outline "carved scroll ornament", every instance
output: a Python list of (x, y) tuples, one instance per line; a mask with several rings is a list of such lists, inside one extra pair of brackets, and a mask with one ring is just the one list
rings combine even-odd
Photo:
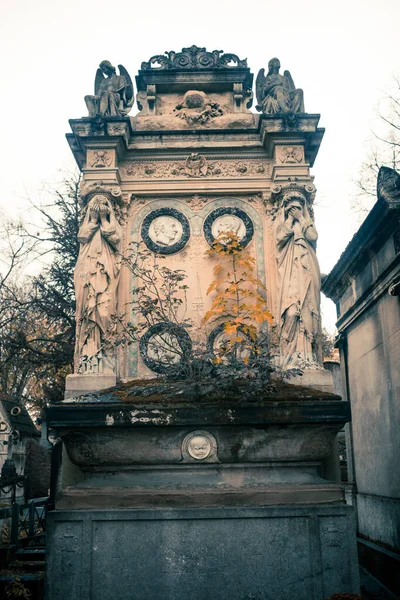
[(240, 67), (247, 67), (247, 59), (241, 60), (237, 55), (229, 53), (224, 54), (222, 50), (215, 50), (209, 53), (204, 47), (202, 48), (192, 45), (191, 47), (183, 48), (181, 52), (167, 51), (162, 55), (157, 55), (153, 56), (146, 62), (142, 62), (141, 67), (142, 70), (158, 69), (172, 69), (176, 70), (193, 69), (220, 69)]

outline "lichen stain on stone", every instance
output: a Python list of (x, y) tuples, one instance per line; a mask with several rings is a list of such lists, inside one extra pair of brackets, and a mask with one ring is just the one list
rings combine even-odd
[(108, 414), (106, 416), (106, 425), (111, 426), (114, 424), (114, 417), (112, 415)]

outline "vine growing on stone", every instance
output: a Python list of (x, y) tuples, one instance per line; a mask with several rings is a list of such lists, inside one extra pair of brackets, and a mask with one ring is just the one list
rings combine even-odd
[(223, 323), (223, 334), (219, 343), (214, 349), (214, 364), (222, 366), (224, 371), (235, 370), (240, 378), (259, 379), (260, 383), (265, 381), (272, 369), (269, 353), (267, 325), (272, 323), (273, 319), (265, 298), (266, 289), (263, 283), (257, 278), (255, 258), (243, 247), (238, 236), (231, 232), (218, 235), (207, 254), (218, 261), (213, 270), (214, 278), (206, 293), (214, 295), (211, 306), (203, 318), (203, 325), (208, 326)]

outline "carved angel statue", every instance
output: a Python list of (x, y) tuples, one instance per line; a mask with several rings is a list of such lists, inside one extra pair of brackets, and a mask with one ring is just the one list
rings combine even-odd
[(105, 117), (112, 116), (126, 116), (130, 111), (134, 102), (133, 84), (129, 74), (122, 65), (118, 65), (119, 73), (117, 76), (115, 67), (108, 61), (104, 60), (100, 64), (97, 70), (95, 80), (95, 95), (89, 95), (85, 96), (85, 102), (89, 112), (89, 117), (95, 117), (98, 115)]
[(295, 88), (293, 80), (289, 71), (284, 71), (284, 75), (279, 74), (280, 62), (277, 58), (272, 58), (268, 64), (268, 72), (266, 77), (264, 69), (260, 69), (256, 80), (257, 110), (261, 111), (265, 114), (269, 114), (293, 112), (296, 113), (305, 111), (304, 107), (303, 90)]

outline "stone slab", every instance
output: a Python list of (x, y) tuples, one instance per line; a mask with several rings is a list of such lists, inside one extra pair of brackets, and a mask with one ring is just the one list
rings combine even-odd
[(358, 593), (359, 587), (354, 514), (352, 508), (344, 505), (294, 507), (143, 510), (52, 511), (48, 517), (48, 553), (46, 587), (46, 600), (188, 600), (201, 600), (205, 598), (226, 600), (319, 600), (341, 592)]
[(113, 374), (101, 375), (103, 374), (89, 375), (78, 375), (74, 374), (66, 376), (66, 385), (65, 398), (67, 399), (77, 397), (92, 392), (103, 390), (112, 387), (116, 385), (116, 376)]
[(309, 387), (327, 393), (334, 393), (333, 377), (331, 372), (325, 369), (312, 369), (308, 370), (305, 370), (303, 374), (298, 376), (292, 377), (287, 381), (294, 385), (300, 385), (305, 387)]

